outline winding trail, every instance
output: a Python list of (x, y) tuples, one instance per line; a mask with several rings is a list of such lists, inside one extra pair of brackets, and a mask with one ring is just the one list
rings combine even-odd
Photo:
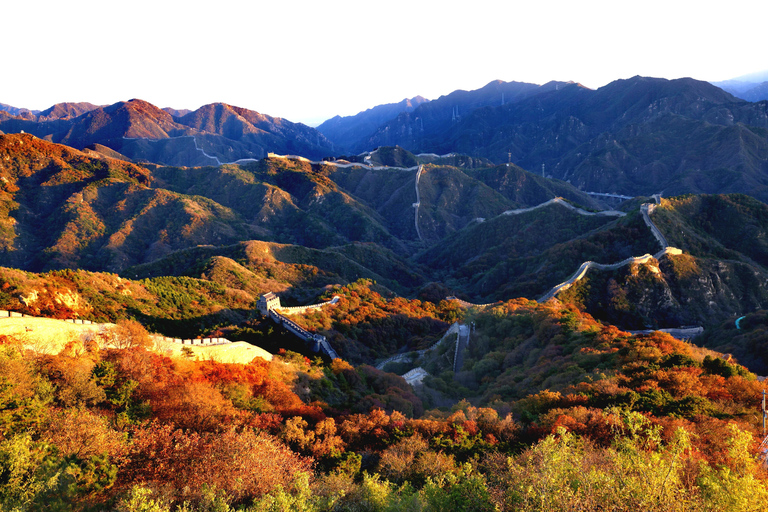
[[(667, 240), (651, 219), (650, 215), (660, 202), (660, 195), (656, 193), (653, 197), (655, 203), (643, 203), (639, 208), (644, 221), (661, 247), (660, 251), (652, 255), (648, 254), (636, 257), (630, 257), (616, 263), (607, 264), (597, 263), (593, 261), (586, 261), (581, 264), (574, 274), (565, 281), (555, 286), (539, 298), (537, 302), (542, 303), (554, 298), (558, 293), (569, 288), (576, 282), (584, 278), (590, 269), (607, 270), (615, 270), (625, 265), (646, 263), (653, 258), (657, 260), (666, 254), (677, 255), (682, 254), (682, 250), (670, 246)], [(528, 208), (506, 211), (501, 215), (515, 215), (525, 213), (555, 203), (569, 208), (582, 215), (607, 215), (621, 217), (627, 214), (616, 211), (589, 212), (573, 206), (560, 198), (555, 198), (542, 204)], [(698, 326), (683, 328), (674, 328), (656, 329), (666, 332), (679, 339), (688, 339), (703, 332), (703, 328)], [(456, 300), (464, 307), (484, 308), (494, 304), (474, 304), (460, 300), (455, 297), (447, 297), (447, 300)], [(635, 331), (639, 333), (652, 332), (654, 331)]]
[(541, 208), (545, 207), (551, 204), (558, 204), (567, 208), (581, 215), (590, 216), (610, 216), (621, 217), (626, 216), (626, 213), (614, 210), (606, 210), (595, 212), (590, 212), (574, 206), (572, 205), (561, 197), (556, 197), (538, 205), (532, 207), (505, 211), (500, 215), (516, 215), (529, 212)]
[(650, 219), (650, 213), (652, 213), (655, 208), (656, 204), (645, 203), (641, 205), (640, 209), (643, 219), (646, 224), (650, 229), (652, 233), (659, 243), (663, 249), (670, 247), (665, 237)]
[(412, 205), (415, 209), (415, 226), (418, 237), (420, 241), (423, 241), (423, 238), (420, 232), (418, 220), (419, 220), (420, 195), (418, 186), (420, 177), (423, 169), (423, 165), (419, 165), (415, 180), (416, 202)]
[(653, 255), (647, 254), (637, 257), (631, 257), (617, 263), (609, 264), (602, 264), (591, 261), (584, 262), (574, 274), (567, 280), (554, 287), (544, 295), (538, 299), (538, 302), (545, 302), (553, 297), (561, 291), (567, 289), (586, 275), (587, 271), (591, 268), (602, 270), (614, 270), (622, 266), (637, 263), (645, 263), (652, 258), (658, 259), (664, 255), (669, 254), (679, 255), (683, 253), (679, 248), (670, 247), (666, 239), (649, 217), (656, 205), (649, 203), (643, 203), (640, 207), (641, 214), (645, 223), (649, 228), (661, 247), (662, 250)]

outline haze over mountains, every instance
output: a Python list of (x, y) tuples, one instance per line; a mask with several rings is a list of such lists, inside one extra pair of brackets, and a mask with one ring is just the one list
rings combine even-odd
[(712, 84), (717, 86), (739, 98), (754, 102), (768, 100), (768, 70), (750, 74), (732, 79), (718, 82), (712, 82)]

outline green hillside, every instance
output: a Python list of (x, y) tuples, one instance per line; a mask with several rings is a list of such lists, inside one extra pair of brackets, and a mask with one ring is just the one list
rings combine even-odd
[(620, 261), (628, 257), (657, 251), (658, 246), (636, 212), (620, 218), (605, 216), (585, 216), (557, 204), (551, 205), (516, 215), (503, 215), (474, 224), (448, 237), (441, 243), (418, 255), (418, 261), (435, 271), (437, 276), (459, 293), (464, 293), (474, 301), (483, 302), (521, 296), (536, 298), (566, 279), (586, 260), (608, 263)]
[(768, 224), (768, 206), (746, 195), (728, 195), (694, 195), (666, 198), (653, 211), (652, 218), (671, 246), (682, 249), (683, 255), (667, 255), (658, 262), (608, 271), (590, 270), (585, 278), (557, 296), (562, 300), (572, 302), (600, 319), (625, 328), (643, 329), (693, 325), (713, 327), (730, 318), (768, 307), (768, 255), (764, 240)]

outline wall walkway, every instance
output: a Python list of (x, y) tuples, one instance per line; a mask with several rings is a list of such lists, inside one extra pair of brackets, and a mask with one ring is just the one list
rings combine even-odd
[(268, 306), (267, 313), (270, 318), (293, 334), (309, 344), (314, 352), (324, 354), (333, 359), (340, 358), (324, 336), (310, 332), (304, 329), (295, 322), (289, 319), (288, 315), (298, 314), (308, 310), (317, 309), (330, 305), (336, 304), (340, 297), (335, 295), (331, 301), (314, 305), (293, 307), (282, 307), (276, 308)]
[[(655, 203), (645, 203), (640, 206), (640, 211), (645, 223), (649, 228), (661, 247), (660, 251), (653, 255), (647, 254), (636, 257), (631, 257), (616, 263), (604, 264), (588, 261), (584, 262), (569, 279), (555, 286), (539, 298), (538, 302), (542, 303), (553, 298), (558, 293), (569, 288), (576, 282), (584, 278), (590, 269), (607, 270), (614, 270), (625, 265), (647, 263), (651, 258), (658, 259), (665, 255), (677, 255), (682, 254), (682, 250), (669, 246), (668, 242), (662, 233), (652, 221), (650, 215), (661, 201), (661, 196), (657, 194), (653, 196)], [(555, 198), (533, 207), (506, 211), (501, 215), (515, 215), (524, 213), (553, 204), (559, 204), (575, 211), (581, 215), (594, 215), (625, 216), (625, 213), (616, 211), (589, 212), (573, 206), (560, 198)], [(661, 329), (679, 339), (689, 338), (702, 332), (704, 328), (697, 326), (684, 329), (677, 328)], [(455, 297), (447, 297), (447, 300), (456, 300), (464, 307), (487, 307), (494, 304), (477, 305), (460, 300)]]
[[(159, 335), (151, 334), (150, 337), (155, 341), (163, 341), (183, 345), (205, 346), (220, 345), (232, 343), (231, 341), (225, 338), (207, 338), (187, 339), (171, 338)], [(92, 325), (101, 330), (111, 328), (116, 324), (106, 323), (99, 323), (81, 319), (57, 319), (64, 322), (82, 325)], [(4, 318), (47, 318), (45, 317), (37, 317), (32, 315), (28, 315), (13, 311), (0, 310), (0, 322)]]

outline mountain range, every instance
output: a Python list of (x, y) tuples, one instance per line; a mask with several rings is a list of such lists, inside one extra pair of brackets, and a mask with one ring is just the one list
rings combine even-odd
[(156, 107), (138, 99), (107, 106), (65, 102), (37, 112), (0, 105), (0, 184), (0, 508), (18, 510), (615, 510), (751, 510), (768, 501), (759, 402), (768, 366), (768, 102), (749, 103), (705, 82), (634, 77), (593, 91), (575, 83), (532, 84), (493, 82), (476, 91), (457, 91), (432, 101), (417, 97), (326, 122), (317, 129), (218, 102), (190, 111)]
[(713, 85), (717, 86), (739, 98), (753, 102), (768, 100), (768, 71), (762, 71), (723, 81), (716, 82), (712, 82)]
[(543, 85), (495, 81), (476, 91), (457, 91), (429, 102), (420, 97), (370, 109), (354, 116), (330, 119), (316, 129), (225, 104), (210, 104), (192, 112), (160, 108), (136, 99), (103, 107), (83, 103), (58, 105), (37, 114), (0, 112), (0, 130), (7, 133), (23, 131), (80, 149), (105, 147), (128, 160), (180, 166), (211, 165), (265, 157), (269, 153), (301, 155), (311, 159), (333, 158), (349, 152), (348, 161), (355, 161), (378, 147), (399, 146), (415, 154), (461, 154), (497, 163), (513, 163), (529, 171), (567, 181), (582, 190), (631, 196), (659, 193), (670, 195), (686, 193), (743, 193), (768, 201), (768, 103), (744, 101), (709, 83), (690, 79), (669, 80), (634, 76), (591, 91), (577, 83), (553, 82)]
[(372, 134), (383, 124), (404, 112), (411, 112), (422, 104), (430, 101), (420, 95), (410, 99), (407, 98), (397, 103), (379, 105), (355, 115), (346, 117), (336, 116), (320, 124), (317, 129), (342, 150), (346, 149), (353, 151), (365, 137)]
[(270, 152), (282, 154), (301, 154), (308, 157), (317, 158), (335, 154), (332, 143), (316, 130), (307, 126), (221, 103), (206, 105), (193, 112), (160, 109), (144, 101), (136, 99), (107, 106), (97, 106), (85, 103), (56, 105), (38, 114), (26, 113), (16, 116), (0, 110), (0, 130), (7, 133), (27, 132), (43, 139), (81, 149), (96, 145), (105, 146), (131, 160), (174, 165), (217, 165), (242, 159), (264, 158)]
[[(379, 166), (278, 157), (215, 167), (183, 167), (134, 164), (90, 149), (81, 151), (24, 134), (0, 135), (0, 257), (6, 266), (37, 272), (71, 269), (114, 272), (131, 279), (190, 278), (207, 280), (253, 299), (267, 291), (279, 291), (287, 303), (307, 303), (329, 286), (371, 279), (390, 294), (427, 297), (438, 301), (452, 294), (479, 304), (523, 296), (537, 298), (572, 275), (585, 260), (609, 264), (658, 251), (658, 244), (639, 211), (640, 200), (626, 201), (619, 210), (597, 215), (606, 205), (565, 182), (541, 177), (510, 164), (494, 165), (455, 157), (416, 156), (401, 148), (381, 148), (370, 156)], [(625, 328), (666, 327), (686, 324), (713, 325), (743, 311), (768, 307), (768, 262), (761, 238), (768, 229), (768, 205), (740, 196), (693, 196), (696, 200), (664, 200), (653, 216), (672, 244), (684, 253), (608, 272), (595, 270), (559, 296), (597, 317)], [(397, 167), (402, 161), (415, 167)]]
[(422, 125), (422, 111), (438, 108), (437, 101), (426, 104), (387, 123), (368, 139), (368, 145), (398, 145), (413, 152), (460, 153), (487, 158), (496, 162), (511, 161), (526, 169), (568, 181), (584, 190), (628, 195), (696, 193), (742, 192), (766, 199), (766, 192), (768, 104), (744, 102), (710, 84), (689, 79), (671, 80), (637, 77), (613, 82), (597, 90), (591, 90), (576, 84), (570, 84), (514, 102), (480, 108), (454, 119), (455, 107), (443, 103), (440, 123)]
[[(430, 282), (468, 300), (484, 302), (519, 296), (538, 297), (573, 273), (587, 259), (607, 264), (659, 250), (639, 213), (637, 200), (619, 207), (625, 215), (588, 217), (555, 204), (525, 212), (558, 197), (586, 211), (604, 210), (624, 198), (651, 195), (744, 193), (768, 201), (768, 103), (745, 102), (706, 82), (635, 77), (592, 90), (575, 83), (555, 82), (543, 85), (495, 81), (476, 91), (457, 91), (429, 102), (419, 97), (329, 121), (316, 129), (218, 102), (193, 111), (162, 109), (138, 99), (102, 107), (87, 103), (58, 104), (42, 112), (0, 111), (0, 129), (7, 133), (25, 131), (26, 135), (5, 135), (0, 140), (0, 174), (3, 181), (0, 243), (4, 264), (33, 272), (75, 268), (147, 277), (167, 275), (199, 277), (205, 269), (223, 269), (205, 275), (257, 274), (248, 248), (256, 240), (278, 259), (280, 265), (308, 265), (327, 278), (313, 283), (283, 282), (283, 294), (301, 302), (331, 283), (371, 278), (392, 292), (406, 295), (431, 294)], [(697, 214), (673, 201), (656, 210), (664, 231), (698, 234), (690, 239), (671, 238), (691, 261), (667, 255), (658, 265), (663, 279), (650, 287), (629, 268), (593, 272), (562, 295), (597, 317), (627, 328), (717, 322), (740, 310), (766, 307), (763, 279), (767, 263), (755, 251), (761, 247), (762, 205), (732, 198), (722, 201), (699, 199), (713, 208), (736, 204), (733, 226), (752, 226), (739, 243), (702, 228)], [(704, 287), (695, 294), (687, 293), (674, 269), (691, 264)], [(636, 298), (631, 313), (613, 299), (620, 292)], [(718, 296), (715, 309), (699, 302), (708, 294)], [(268, 153), (297, 154), (308, 158), (282, 158)]]

